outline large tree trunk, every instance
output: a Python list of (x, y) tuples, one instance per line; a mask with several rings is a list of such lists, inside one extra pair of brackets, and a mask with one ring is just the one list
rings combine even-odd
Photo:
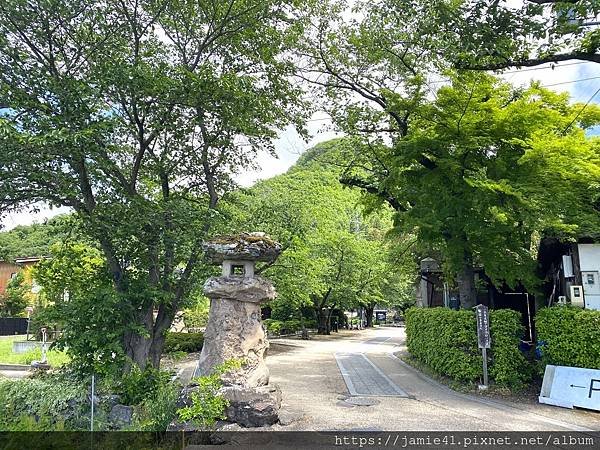
[(316, 308), (317, 321), (318, 331), (317, 329), (318, 334), (326, 335), (330, 335), (329, 319), (329, 315), (324, 308)]
[(368, 328), (373, 327), (373, 319), (374, 305), (372, 306), (368, 305), (370, 306), (365, 306), (366, 320), (366, 327)]
[(129, 331), (125, 333), (125, 341), (124, 348), (126, 355), (129, 360), (125, 367), (125, 374), (130, 371), (133, 364), (137, 365), (140, 369), (144, 370), (150, 361), (150, 351), (152, 343), (152, 338), (139, 335), (135, 332)]
[(151, 350), (154, 338), (153, 327), (153, 307), (152, 304), (145, 306), (145, 312), (132, 318), (132, 323), (136, 325), (142, 325), (148, 335), (143, 335), (139, 330), (127, 330), (124, 334), (124, 340), (123, 345), (126, 356), (128, 360), (124, 367), (124, 372), (127, 373), (130, 371), (133, 364), (137, 365), (141, 370), (145, 369), (148, 364), (152, 364)]
[(468, 309), (476, 305), (477, 293), (475, 283), (475, 274), (472, 262), (465, 262), (461, 272), (457, 275), (457, 282), (459, 290), (460, 307), (464, 309)]

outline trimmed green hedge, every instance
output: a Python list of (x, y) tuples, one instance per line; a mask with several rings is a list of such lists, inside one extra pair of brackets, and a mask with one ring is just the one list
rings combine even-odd
[[(428, 366), (436, 373), (464, 382), (476, 382), (483, 376), (481, 351), (477, 347), (476, 321), (474, 311), (468, 310), (457, 311), (446, 308), (411, 308), (406, 313), (405, 317), (408, 349), (411, 355)], [(492, 346), (488, 354), (490, 358), (488, 366), (490, 378), (498, 385), (519, 388), (531, 377), (531, 369), (529, 363), (519, 349), (519, 345), (523, 330), (518, 312), (510, 310), (491, 310), (490, 315), (490, 327)]]
[(586, 310), (569, 306), (557, 306), (539, 310), (535, 319), (537, 334), (537, 339), (541, 349), (542, 370), (547, 364), (596, 369), (600, 369), (600, 311)]
[(303, 321), (295, 319), (285, 321), (281, 321), (273, 319), (265, 319), (263, 322), (265, 326), (268, 331), (274, 334), (290, 334), (302, 330), (303, 326), (308, 329), (316, 328), (316, 321), (307, 319)]
[(202, 333), (193, 333), (169, 332), (166, 335), (163, 353), (168, 353), (180, 351), (188, 353), (201, 351), (204, 337)]

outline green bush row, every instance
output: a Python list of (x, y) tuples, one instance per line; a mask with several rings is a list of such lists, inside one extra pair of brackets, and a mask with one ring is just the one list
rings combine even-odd
[(547, 364), (596, 369), (600, 369), (600, 311), (586, 310), (569, 306), (558, 306), (541, 309), (536, 315), (535, 321), (538, 341), (541, 351), (542, 369)]
[[(483, 375), (481, 350), (478, 350), (475, 313), (469, 310), (461, 310), (457, 311), (446, 308), (410, 308), (405, 315), (408, 350), (413, 357), (429, 366), (436, 373), (462, 382), (477, 382)], [(489, 358), (488, 364), (490, 379), (499, 385), (515, 388), (521, 387), (532, 375), (531, 366), (519, 349), (519, 345), (523, 330), (518, 312), (510, 310), (495, 310), (490, 312), (491, 349), (488, 354)]]
[(184, 352), (188, 353), (200, 351), (202, 349), (204, 337), (203, 333), (193, 333), (169, 332), (166, 335), (163, 353)]
[(266, 319), (262, 322), (266, 325), (265, 326), (268, 331), (274, 334), (287, 334), (294, 333), (301, 330), (305, 328), (311, 329), (316, 328), (316, 320), (308, 320), (306, 319), (302, 321), (296, 319), (284, 321), (281, 321), (273, 319)]

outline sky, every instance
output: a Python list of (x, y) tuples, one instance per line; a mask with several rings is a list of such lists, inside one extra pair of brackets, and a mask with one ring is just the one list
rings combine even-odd
[[(548, 65), (520, 70), (509, 70), (502, 77), (507, 81), (516, 85), (527, 85), (533, 80), (538, 80), (545, 86), (557, 91), (569, 91), (574, 102), (586, 103), (590, 101), (600, 103), (600, 92), (592, 99), (593, 94), (600, 89), (600, 64), (570, 61), (556, 65), (553, 69)], [(237, 182), (243, 186), (250, 186), (258, 180), (268, 178), (285, 172), (292, 165), (305, 150), (319, 143), (339, 136), (327, 126), (331, 124), (326, 113), (315, 113), (308, 123), (308, 130), (311, 136), (308, 142), (304, 141), (294, 129), (290, 127), (280, 132), (274, 144), (277, 158), (265, 153), (257, 156), (257, 162), (260, 170), (242, 172), (237, 178)], [(50, 208), (40, 205), (38, 212), (27, 212), (11, 213), (2, 220), (2, 229), (7, 230), (19, 225), (25, 225), (42, 222), (46, 219), (58, 214), (68, 212), (67, 208)]]

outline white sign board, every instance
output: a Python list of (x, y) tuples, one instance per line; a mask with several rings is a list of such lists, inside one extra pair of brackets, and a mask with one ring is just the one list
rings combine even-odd
[(545, 371), (542, 387), (538, 402), (546, 404), (569, 408), (578, 407), (600, 411), (600, 370), (559, 366), (547, 365)]

